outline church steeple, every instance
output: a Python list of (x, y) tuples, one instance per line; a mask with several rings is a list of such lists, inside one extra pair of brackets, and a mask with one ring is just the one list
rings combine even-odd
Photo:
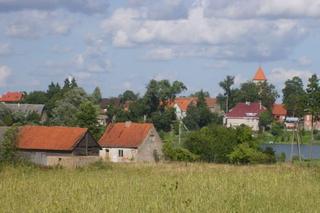
[(265, 75), (264, 71), (260, 65), (258, 69), (259, 70), (257, 70), (255, 75), (253, 79), (254, 84), (255, 83), (259, 83), (262, 82), (260, 83), (267, 81), (267, 79)]

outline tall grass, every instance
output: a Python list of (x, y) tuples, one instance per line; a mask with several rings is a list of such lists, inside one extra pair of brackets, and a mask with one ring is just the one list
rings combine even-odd
[(290, 165), (252, 166), (237, 166), (206, 164), (173, 164), (99, 164), (86, 168), (73, 170), (61, 169), (44, 169), (28, 166), (4, 166), (0, 172), (0, 212), (320, 212), (320, 168), (313, 166)]

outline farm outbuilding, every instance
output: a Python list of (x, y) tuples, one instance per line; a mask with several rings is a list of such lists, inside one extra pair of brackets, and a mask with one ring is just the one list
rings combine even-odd
[(129, 121), (124, 123), (120, 123), (110, 124), (107, 128), (99, 143), (103, 149), (100, 153), (100, 156), (113, 162), (155, 162), (161, 159), (162, 153), (162, 142), (156, 130), (152, 124), (148, 123), (133, 123)]
[(59, 164), (63, 166), (72, 167), (80, 166), (84, 164), (99, 160), (99, 152), (101, 148), (100, 146), (88, 131), (86, 128), (53, 126), (54, 127), (38, 126), (25, 126), (19, 129), (17, 145), (20, 155), (36, 164), (47, 166), (51, 166)]

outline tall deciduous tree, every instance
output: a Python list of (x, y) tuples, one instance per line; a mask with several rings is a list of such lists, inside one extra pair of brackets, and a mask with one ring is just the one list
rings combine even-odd
[(130, 90), (126, 90), (123, 94), (119, 95), (119, 97), (122, 104), (123, 102), (123, 104), (128, 101), (136, 101), (138, 98), (138, 94), (136, 94), (132, 91)]
[(283, 102), (288, 110), (288, 114), (292, 116), (301, 117), (304, 115), (305, 106), (306, 94), (303, 87), (303, 82), (301, 78), (297, 77), (293, 77), (292, 79), (286, 81), (285, 84), (285, 88), (281, 91), (283, 91)]
[(88, 128), (88, 129), (93, 136), (94, 136), (97, 140), (100, 135), (100, 128), (97, 120), (98, 112), (98, 108), (91, 102), (87, 101), (82, 103), (81, 102), (79, 110), (76, 115), (77, 120), (77, 124), (78, 126)]
[(224, 92), (223, 96), (220, 96), (220, 102), (225, 102), (225, 111), (227, 112), (229, 111), (229, 107), (233, 101), (232, 98), (231, 100), (233, 90), (232, 87), (234, 85), (234, 81), (235, 77), (233, 76), (227, 76), (226, 79), (220, 82), (219, 85), (224, 91)]
[(147, 86), (147, 90), (144, 96), (145, 103), (148, 108), (147, 110), (147, 114), (150, 115), (154, 112), (155, 112), (161, 109), (159, 108), (164, 108), (168, 102), (168, 101), (173, 100), (176, 96), (178, 94), (187, 89), (185, 85), (181, 82), (177, 81), (175, 81), (171, 84), (168, 80), (160, 80), (162, 81), (151, 80)]
[(310, 113), (312, 118), (312, 124), (311, 131), (312, 137), (311, 139), (313, 143), (314, 139), (314, 122), (318, 120), (319, 119), (320, 109), (320, 91), (319, 78), (314, 73), (309, 80), (306, 91), (307, 92), (307, 96), (306, 103), (308, 113)]

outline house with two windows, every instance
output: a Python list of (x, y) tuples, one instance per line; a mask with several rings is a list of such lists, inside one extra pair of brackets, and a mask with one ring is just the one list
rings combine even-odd
[(102, 148), (100, 155), (104, 160), (108, 160), (112, 162), (157, 162), (162, 156), (162, 142), (153, 124), (149, 123), (134, 123), (129, 121), (122, 123), (113, 123), (108, 126), (105, 132), (99, 141), (99, 143)]

